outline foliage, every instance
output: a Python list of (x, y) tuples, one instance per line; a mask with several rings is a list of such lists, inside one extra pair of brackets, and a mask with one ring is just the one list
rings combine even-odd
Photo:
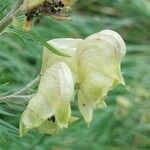
[[(70, 150), (75, 149), (104, 150), (110, 149), (114, 150), (131, 149), (150, 149), (150, 125), (149, 108), (150, 104), (149, 100), (150, 96), (149, 92), (150, 88), (150, 84), (149, 80), (150, 74), (150, 60), (149, 62), (150, 52), (149, 50), (150, 46), (149, 42), (150, 36), (149, 22), (150, 14), (150, 4), (148, 0), (104, 0), (86, 1), (82, 0), (77, 2), (72, 15), (72, 20), (63, 22), (55, 21), (48, 17), (43, 18), (39, 25), (35, 25), (34, 30), (41, 35), (44, 39), (49, 40), (53, 38), (66, 37), (81, 38), (107, 28), (115, 30), (123, 36), (127, 44), (127, 54), (122, 67), (126, 83), (126, 87), (119, 86), (109, 95), (106, 102), (108, 106), (106, 109), (97, 111), (92, 124), (88, 129), (81, 119), (76, 123), (72, 125), (67, 129), (61, 131), (60, 135), (52, 136), (43, 136), (34, 131), (30, 134), (23, 138), (18, 138), (18, 124), (20, 115), (24, 110), (27, 104), (22, 102), (18, 103), (12, 103), (0, 104), (0, 149), (4, 150), (23, 149), (66, 149)], [(28, 37), (22, 39), (15, 34), (10, 34), (6, 33), (1, 36), (0, 41), (0, 94), (7, 92), (12, 93), (20, 89), (37, 76), (40, 71), (42, 52), (42, 46), (39, 42)], [(14, 1), (8, 0), (6, 1), (0, 0), (0, 20), (4, 17), (13, 5)], [(74, 104), (74, 114), (78, 115), (76, 104)], [(22, 20), (23, 16), (21, 16), (17, 19)]]

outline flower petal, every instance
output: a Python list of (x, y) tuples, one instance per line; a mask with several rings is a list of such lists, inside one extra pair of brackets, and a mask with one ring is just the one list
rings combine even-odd
[[(120, 68), (123, 55), (117, 47), (117, 42), (115, 45), (115, 41), (112, 45), (112, 40), (110, 43), (107, 39), (105, 35), (105, 39), (103, 35), (104, 34), (94, 34), (94, 35), (89, 37), (82, 42), (78, 45), (77, 53), (78, 65), (78, 73), (80, 76), (80, 83), (83, 80), (85, 75), (92, 71), (98, 71), (112, 78), (118, 82), (116, 83), (120, 83), (124, 84), (124, 82)], [(108, 39), (109, 37), (109, 35), (107, 35)]]
[(71, 112), (70, 103), (73, 97), (74, 88), (74, 84), (71, 72), (67, 65), (65, 63), (61, 62), (53, 65), (49, 68), (47, 70), (43, 75), (41, 79), (41, 80), (38, 91), (48, 102), (50, 106), (52, 109), (52, 111), (56, 118), (57, 123), (61, 128), (63, 127), (67, 127), (71, 116)]
[[(38, 127), (39, 132), (42, 134), (47, 134), (54, 135), (59, 133), (59, 126), (58, 126), (56, 121), (53, 120), (52, 122), (50, 118), (47, 120)], [(79, 118), (75, 117), (72, 116), (69, 121), (69, 124), (74, 122), (78, 120), (78, 119)]]
[(91, 73), (87, 74), (80, 86), (80, 89), (83, 94), (89, 99), (91, 103), (95, 101), (99, 98), (103, 98), (107, 96), (108, 91), (112, 89), (111, 88), (113, 84), (113, 79), (101, 73), (97, 72), (89, 72)]
[(89, 126), (92, 120), (93, 116), (93, 107), (88, 99), (86, 99), (86, 95), (85, 97), (82, 92), (79, 91), (78, 96), (78, 106), (81, 113), (84, 118), (84, 119), (88, 126)]
[(58, 134), (59, 130), (59, 126), (58, 126), (56, 121), (52, 122), (54, 121), (45, 120), (47, 121), (44, 122), (37, 128), (40, 133), (43, 134), (48, 134), (53, 135)]
[(78, 103), (79, 109), (84, 118), (88, 125), (89, 125), (92, 119), (92, 117), (93, 109), (97, 108), (102, 103), (103, 103), (104, 98), (108, 95), (107, 94), (111, 89), (113, 85), (113, 79), (105, 75), (98, 72), (90, 72), (84, 79), (80, 86), (80, 93), (78, 99)]
[(46, 120), (53, 115), (52, 111), (49, 104), (48, 103), (44, 98), (44, 97), (39, 94), (38, 94), (32, 98), (29, 103), (26, 110), (23, 113), (20, 120), (20, 136), (23, 136), (29, 129), (38, 127), (39, 126)]
[(111, 30), (103, 30), (99, 33), (106, 35), (106, 36), (110, 36), (112, 40), (112, 44), (114, 40), (115, 41), (116, 40), (119, 51), (120, 50), (122, 58), (125, 56), (126, 52), (126, 46), (124, 41), (120, 35), (116, 32)]
[(111, 43), (117, 50), (118, 48), (118, 53), (120, 53), (120, 56), (123, 58), (125, 56), (126, 50), (126, 46), (124, 41), (120, 35), (116, 32), (111, 30), (102, 30), (102, 31), (89, 36), (89, 37), (86, 38), (88, 39), (92, 39), (101, 37), (103, 39), (107, 41), (109, 42), (107, 43)]
[(77, 69), (76, 62), (76, 55), (77, 45), (83, 40), (81, 39), (64, 38), (60, 39), (55, 39), (48, 41), (49, 44), (62, 52), (69, 55), (71, 57), (64, 57), (56, 55), (51, 52), (46, 48), (44, 48), (43, 53), (42, 69), (41, 72), (42, 74), (53, 64), (57, 62), (63, 61), (64, 62), (68, 65), (72, 72), (74, 77), (74, 79), (75, 81), (77, 77), (76, 76)]

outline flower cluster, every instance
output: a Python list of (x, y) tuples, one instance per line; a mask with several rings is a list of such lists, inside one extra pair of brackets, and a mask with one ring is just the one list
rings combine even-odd
[(78, 104), (79, 110), (88, 126), (89, 126), (92, 120), (93, 113), (93, 109), (100, 108), (105, 105), (104, 101), (109, 91), (113, 89), (116, 85), (121, 84), (125, 84), (122, 76), (121, 69), (121, 62), (126, 52), (126, 48), (125, 44), (123, 40), (119, 34), (113, 31), (109, 30), (104, 30), (90, 36), (85, 39), (74, 39), (70, 38), (56, 39), (50, 40), (48, 43), (60, 51), (69, 55), (71, 57), (64, 57), (53, 54), (48, 49), (44, 48), (43, 55), (43, 60), (41, 72), (41, 79), (37, 93), (30, 101), (24, 113), (22, 114), (20, 122), (20, 135), (23, 136), (29, 129), (33, 128), (37, 128), (41, 133), (50, 134), (54, 134), (58, 132), (60, 128), (67, 128), (70, 123), (74, 122), (77, 118), (71, 115), (71, 103), (74, 99), (75, 87), (79, 88), (78, 89)]

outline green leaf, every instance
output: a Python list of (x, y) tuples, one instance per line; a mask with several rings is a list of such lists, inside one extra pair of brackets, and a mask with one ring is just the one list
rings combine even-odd
[(25, 32), (25, 31), (13, 28), (9, 28), (6, 32), (15, 34), (20, 37), (20, 38), (23, 42), (28, 48), (29, 49), (30, 49), (28, 45), (29, 43), (30, 42), (26, 42), (30, 39), (35, 42), (39, 42), (39, 43), (47, 48), (53, 53), (60, 56), (69, 57), (69, 55), (63, 53), (56, 49), (45, 41), (38, 33), (32, 31), (28, 32)]
[(0, 110), (0, 114), (8, 116), (16, 117), (19, 116), (5, 111), (4, 110)]

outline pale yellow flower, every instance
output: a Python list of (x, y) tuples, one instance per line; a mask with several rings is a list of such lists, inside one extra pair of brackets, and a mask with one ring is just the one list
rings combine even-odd
[[(68, 127), (69, 122), (71, 118), (71, 108), (70, 104), (72, 99), (73, 99), (74, 85), (72, 75), (70, 70), (65, 63), (61, 62), (57, 63), (56, 63), (47, 69), (42, 75), (40, 83), (37, 94), (31, 99), (25, 111), (22, 115), (20, 123), (20, 134), (23, 135), (30, 129), (33, 128), (37, 128), (42, 129), (41, 124), (45, 125), (49, 121), (50, 126), (54, 128), (50, 129), (52, 133), (57, 131), (58, 128)], [(54, 117), (52, 120), (49, 118)]]
[(77, 1), (75, 0), (62, 0), (62, 1), (65, 6), (65, 7), (67, 10), (71, 8), (71, 6)]
[(83, 77), (83, 76), (88, 73), (92, 69), (93, 71), (97, 71), (101, 72), (106, 75), (115, 79), (116, 79), (116, 82), (124, 84), (124, 80), (123, 80), (121, 71), (120, 66), (121, 68), (121, 62), (126, 52), (125, 44), (123, 40), (118, 33), (115, 32), (110, 30), (104, 30), (100, 32), (92, 35), (86, 38), (83, 42), (79, 44), (77, 49), (78, 49), (77, 53), (78, 61), (78, 68), (80, 79), (81, 81)]
[(125, 44), (123, 40), (120, 36), (120, 35), (113, 31), (109, 30), (104, 30), (100, 32), (92, 35), (86, 38), (83, 42), (79, 43), (78, 47), (77, 48), (77, 67), (80, 86), (79, 96), (78, 99), (78, 103), (79, 109), (84, 118), (88, 125), (89, 125), (92, 119), (93, 112), (93, 108), (94, 109), (98, 107), (102, 104), (108, 93), (112, 88), (118, 84), (123, 84), (124, 86), (124, 80), (122, 76), (121, 67), (121, 62), (126, 52)]
[(77, 64), (76, 57), (77, 45), (83, 40), (81, 39), (65, 38), (62, 38), (58, 39), (54, 39), (47, 42), (56, 49), (63, 53), (68, 55), (69, 56), (71, 57), (63, 57), (55, 54), (51, 52), (46, 48), (44, 48), (43, 53), (42, 70), (42, 74), (48, 69), (51, 65), (61, 61), (66, 63), (71, 70), (71, 71), (73, 75), (75, 83), (77, 79)]
[[(37, 94), (29, 103), (27, 110), (23, 114), (21, 120), (21, 130), (24, 134), (29, 128), (38, 128), (40, 132), (47, 133), (51, 134), (57, 132), (60, 128), (64, 127), (68, 127), (69, 121), (77, 118), (71, 118), (71, 101), (73, 98), (73, 94), (75, 93), (74, 86), (78, 88), (78, 106), (81, 113), (84, 119), (88, 126), (89, 126), (92, 120), (93, 114), (94, 109), (98, 108), (107, 107), (104, 101), (107, 96), (108, 92), (113, 89), (116, 85), (121, 84), (125, 84), (122, 76), (121, 67), (121, 63), (126, 52), (125, 44), (123, 40), (119, 34), (113, 31), (109, 30), (105, 30), (92, 35), (83, 40), (81, 39), (73, 39), (69, 38), (57, 39), (50, 40), (48, 43), (59, 51), (65, 53), (71, 57), (64, 57), (56, 55), (51, 52), (46, 48), (44, 48), (43, 55), (42, 67), (41, 72), (42, 76), (41, 80)], [(55, 116), (56, 121), (52, 122), (47, 119), (53, 116)]]

